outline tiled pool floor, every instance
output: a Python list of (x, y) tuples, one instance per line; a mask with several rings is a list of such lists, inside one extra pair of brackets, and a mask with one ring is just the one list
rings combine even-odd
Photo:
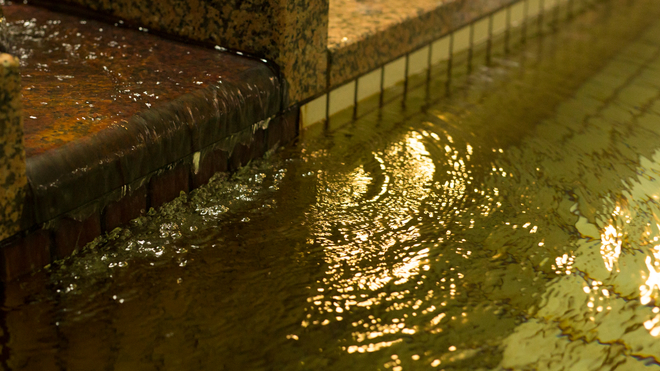
[[(660, 353), (660, 279), (660, 201), (660, 150), (657, 145), (660, 131), (660, 23), (656, 23), (642, 38), (627, 47), (604, 68), (578, 90), (574, 97), (558, 107), (556, 116), (541, 123), (537, 128), (540, 138), (526, 141), (510, 154), (510, 161), (524, 163), (532, 157), (543, 178), (558, 178), (562, 182), (577, 182), (579, 191), (569, 197), (575, 200), (569, 209), (575, 216), (575, 231), (580, 237), (571, 251), (548, 262), (560, 274), (546, 289), (538, 306), (529, 309), (529, 319), (503, 341), (506, 347), (501, 365), (507, 369), (562, 370), (594, 370), (609, 369), (624, 370), (659, 369)], [(551, 145), (538, 145), (541, 138)], [(618, 182), (618, 189), (610, 188)]]

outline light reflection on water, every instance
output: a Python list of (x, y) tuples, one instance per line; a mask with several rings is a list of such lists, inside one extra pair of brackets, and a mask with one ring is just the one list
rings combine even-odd
[[(316, 283), (307, 301), (313, 304), (301, 326), (323, 326), (335, 321), (350, 321), (352, 339), (341, 348), (350, 353), (374, 352), (407, 339), (421, 330), (436, 333), (443, 332), (440, 323), (445, 316), (444, 308), (459, 292), (463, 275), (456, 267), (448, 267), (449, 271), (455, 271), (457, 277), (441, 278), (439, 288), (428, 275), (432, 268), (430, 253), (453, 240), (452, 229), (475, 228), (474, 214), (487, 214), (491, 209), (493, 191), (476, 189), (469, 157), (474, 154), (471, 145), (446, 133), (413, 130), (383, 150), (371, 153), (352, 170), (347, 166), (339, 172), (318, 172), (319, 192), (308, 216), (313, 223), (309, 244), (322, 246), (327, 266), (326, 275)], [(458, 247), (456, 252), (467, 261), (472, 253), (468, 248)], [(373, 316), (374, 308), (385, 312), (377, 318)], [(439, 297), (446, 298), (441, 303), (431, 304)], [(433, 157), (427, 148), (427, 144), (435, 151)]]
[[(4, 329), (8, 336), (6, 365), (13, 369), (88, 369), (102, 366), (132, 369), (420, 370), (430, 369), (559, 369), (577, 365), (586, 369), (658, 369), (660, 358), (660, 227), (657, 178), (660, 174), (660, 82), (649, 78), (648, 71), (660, 70), (660, 23), (607, 65), (597, 52), (585, 61), (564, 66), (551, 59), (522, 69), (506, 60), (475, 75), (470, 88), (409, 118), (397, 105), (384, 108), (385, 120), (372, 116), (319, 138), (305, 139), (296, 147), (245, 168), (233, 178), (218, 177), (214, 182), (139, 220), (45, 274), (6, 288)], [(551, 113), (526, 110), (527, 103), (550, 106)], [(603, 63), (594, 77), (582, 64)], [(509, 84), (497, 79), (521, 74)], [(640, 94), (652, 84), (654, 94)]]

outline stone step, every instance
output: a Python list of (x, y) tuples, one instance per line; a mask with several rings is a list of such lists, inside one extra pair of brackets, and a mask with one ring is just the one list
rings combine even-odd
[(277, 72), (262, 61), (212, 49), (164, 39), (147, 33), (22, 4), (4, 6), (11, 36), (9, 51), (20, 59), (26, 164), (28, 183), (20, 226), (22, 232), (3, 242), (3, 277), (11, 279), (69, 255), (96, 237), (179, 195), (206, 182), (215, 172), (235, 169), (296, 135), (296, 111), (282, 114), (285, 98), (283, 84)]

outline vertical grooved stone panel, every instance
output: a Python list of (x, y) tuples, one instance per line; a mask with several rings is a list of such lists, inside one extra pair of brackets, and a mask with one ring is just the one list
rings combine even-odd
[(4, 241), (0, 247), (0, 252), (2, 259), (1, 264), (2, 278), (6, 281), (12, 280), (22, 275), (28, 274), (42, 268), (51, 263), (51, 235), (49, 231), (41, 229), (31, 232), (24, 236), (16, 236)]
[(266, 150), (271, 150), (279, 146), (285, 145), (291, 142), (297, 135), (297, 131), (299, 116), (299, 111), (298, 107), (294, 107), (286, 111), (276, 117), (270, 124), (266, 132)]
[(56, 222), (56, 228), (54, 232), (54, 259), (61, 259), (71, 255), (74, 251), (78, 251), (88, 243), (101, 235), (101, 220), (99, 214), (95, 213), (83, 221), (79, 221), (68, 218), (62, 218)]
[(146, 186), (143, 186), (127, 194), (119, 200), (111, 203), (107, 205), (103, 213), (102, 222), (102, 227), (104, 232), (108, 232), (129, 222), (129, 221), (138, 217), (147, 210), (147, 190)]
[(227, 152), (219, 148), (212, 148), (201, 152), (200, 153), (199, 164), (197, 165), (197, 169), (192, 168), (192, 177), (191, 175), (192, 182), (191, 187), (192, 189), (197, 188), (204, 184), (206, 184), (215, 173), (227, 171), (227, 165), (228, 157)]
[(179, 163), (170, 169), (163, 170), (161, 174), (156, 175), (152, 177), (149, 183), (148, 195), (149, 203), (148, 207), (156, 208), (178, 197), (181, 191), (189, 192), (190, 165), (188, 164)]

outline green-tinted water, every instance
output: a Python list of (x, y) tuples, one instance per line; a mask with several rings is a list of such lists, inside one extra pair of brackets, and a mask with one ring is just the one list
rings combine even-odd
[[(231, 179), (222, 178), (144, 218), (61, 265), (5, 288), (2, 354), (5, 368), (39, 370), (419, 370), (440, 369), (621, 370), (660, 369), (659, 245), (660, 145), (660, 23), (643, 1), (636, 7), (614, 2), (590, 11), (555, 35), (532, 40), (514, 55), (479, 69), (447, 97), (430, 105), (422, 88), (411, 93), (405, 110), (395, 103), (354, 123), (313, 136), (309, 132), (293, 147), (247, 167)], [(441, 79), (430, 90), (443, 91)]]

